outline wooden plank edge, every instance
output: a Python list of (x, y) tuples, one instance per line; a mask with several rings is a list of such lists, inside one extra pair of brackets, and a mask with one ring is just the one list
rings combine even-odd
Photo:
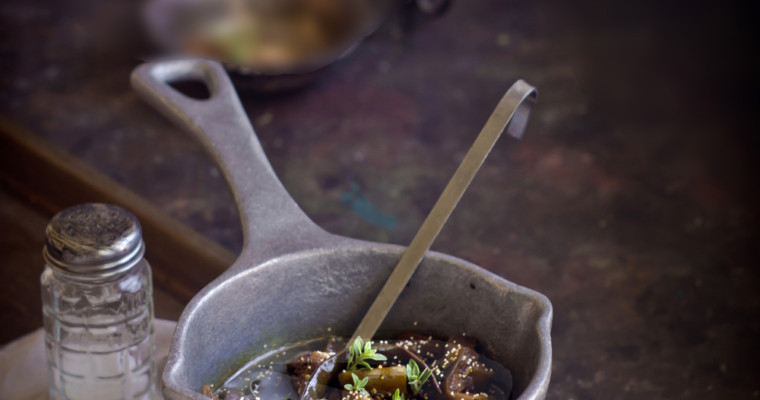
[(106, 176), (72, 155), (0, 115), (0, 180), (11, 190), (49, 215), (76, 204), (91, 202), (104, 202), (118, 205), (134, 213), (141, 223), (146, 247), (146, 257), (153, 267), (154, 284), (183, 302), (187, 302), (203, 287), (234, 263), (237, 255), (165, 213), (147, 200)]

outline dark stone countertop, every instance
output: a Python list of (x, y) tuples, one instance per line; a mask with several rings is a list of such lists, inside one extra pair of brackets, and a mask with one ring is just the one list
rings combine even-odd
[[(435, 19), (393, 17), (383, 28), (303, 90), (268, 97), (241, 91), (241, 97), (275, 170), (296, 201), (321, 226), (334, 233), (380, 242), (408, 243), (499, 98), (515, 79), (523, 78), (538, 87), (542, 95), (522, 142), (505, 137), (498, 143), (433, 248), (466, 259), (508, 279), (546, 294), (554, 303), (552, 399), (719, 399), (760, 397), (757, 361), (760, 335), (757, 236), (757, 123), (753, 118), (758, 106), (757, 47), (752, 35), (759, 12), (751, 2), (599, 2), (455, 0), (449, 12)], [(237, 251), (242, 237), (232, 201), (218, 172), (199, 145), (140, 101), (128, 85), (128, 75), (141, 60), (155, 54), (142, 36), (134, 1), (6, 1), (0, 5), (0, 111), (84, 160), (204, 234)], [(14, 240), (4, 240), (2, 252), (21, 251)]]

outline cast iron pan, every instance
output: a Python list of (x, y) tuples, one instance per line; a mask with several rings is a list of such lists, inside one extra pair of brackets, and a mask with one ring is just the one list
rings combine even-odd
[[(400, 246), (368, 242), (330, 234), (314, 224), (287, 193), (268, 162), (236, 93), (223, 67), (215, 62), (200, 60), (172, 60), (141, 65), (133, 73), (131, 79), (134, 89), (155, 108), (199, 139), (219, 165), (233, 193), (243, 225), (244, 245), (240, 256), (230, 268), (196, 295), (185, 309), (179, 321), (163, 377), (163, 394), (168, 399), (205, 399), (199, 392), (205, 383), (218, 383), (252, 357), (277, 346), (330, 334), (350, 337), (405, 249)], [(552, 305), (544, 295), (515, 284), (466, 261), (436, 252), (429, 252), (384, 322), (377, 337), (413, 330), (447, 336), (464, 332), (477, 338), (485, 345), (486, 354), (512, 371), (514, 383), (512, 398), (522, 400), (544, 400), (550, 378)], [(190, 98), (173, 89), (168, 82), (197, 79), (209, 87), (210, 97), (204, 100)]]

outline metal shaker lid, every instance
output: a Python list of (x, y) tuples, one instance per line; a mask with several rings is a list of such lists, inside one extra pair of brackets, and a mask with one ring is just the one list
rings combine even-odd
[(139, 262), (144, 254), (141, 226), (134, 215), (116, 205), (94, 203), (75, 206), (64, 210), (52, 218), (46, 229), (46, 243), (43, 250), (43, 256), (49, 265), (63, 272), (94, 277), (104, 277), (125, 271)]

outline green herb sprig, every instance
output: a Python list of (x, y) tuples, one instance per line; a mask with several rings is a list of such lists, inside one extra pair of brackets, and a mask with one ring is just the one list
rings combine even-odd
[(402, 393), (401, 394), (399, 389), (396, 389), (396, 390), (392, 397), (392, 400), (405, 400), (405, 398), (403, 394)]
[(431, 375), (432, 371), (427, 368), (421, 373), (419, 367), (415, 361), (412, 358), (406, 366), (406, 375), (408, 384), (414, 394), (418, 393), (421, 389), (422, 385), (428, 380)]
[(380, 361), (388, 360), (384, 355), (377, 353), (377, 350), (372, 348), (371, 342), (364, 342), (361, 337), (357, 337), (349, 349), (349, 353), (347, 371), (352, 371), (362, 367), (372, 369), (367, 360)]
[(356, 374), (352, 373), (351, 376), (352, 376), (353, 384), (344, 384), (344, 388), (349, 391), (357, 391), (367, 396), (370, 396), (369, 392), (364, 388), (368, 382), (368, 376), (361, 380), (358, 378)]

